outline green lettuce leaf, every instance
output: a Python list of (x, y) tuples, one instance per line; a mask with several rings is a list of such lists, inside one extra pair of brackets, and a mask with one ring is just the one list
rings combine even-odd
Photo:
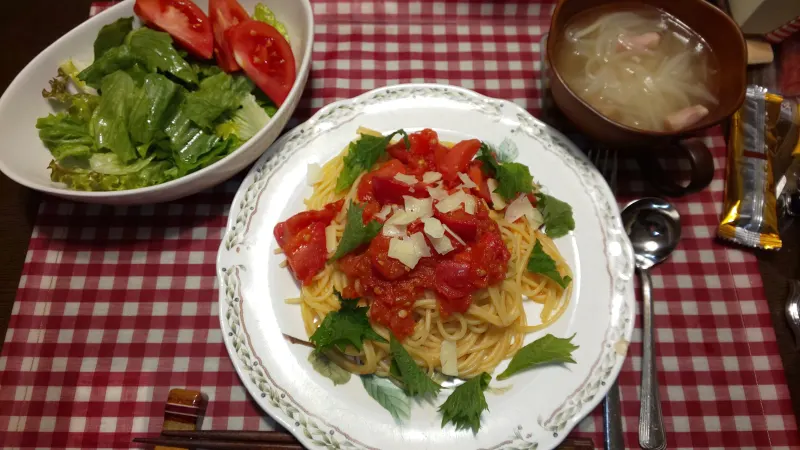
[(130, 67), (123, 70), (126, 73), (132, 78), (137, 86), (141, 87), (144, 83), (146, 76), (151, 73), (141, 63), (137, 62)]
[(196, 74), (200, 82), (206, 78), (219, 74), (224, 72), (216, 63), (212, 61), (208, 62), (204, 61), (191, 61), (190, 64), (192, 69)]
[(256, 99), (257, 104), (264, 109), (267, 114), (270, 118), (274, 116), (278, 109), (277, 105), (259, 89), (255, 89), (253, 93)]
[(131, 108), (138, 94), (138, 90), (132, 78), (124, 72), (118, 71), (103, 79), (100, 103), (94, 111), (89, 126), (90, 133), (95, 137), (95, 146), (99, 149), (108, 149), (115, 153), (123, 163), (128, 163), (137, 158), (137, 153), (131, 141), (128, 131), (128, 116)]
[(160, 71), (170, 73), (179, 79), (191, 84), (197, 84), (198, 80), (197, 75), (187, 61), (180, 55), (172, 44), (172, 39), (168, 33), (156, 31), (146, 27), (142, 27), (133, 31), (127, 35), (125, 42), (130, 48), (130, 53), (138, 60), (143, 62), (144, 67), (151, 72)]
[(182, 111), (197, 125), (207, 129), (211, 128), (213, 124), (222, 114), (236, 109), (241, 105), (243, 100), (253, 89), (253, 84), (244, 76), (232, 76), (225, 73), (220, 73), (202, 80), (198, 90), (188, 94)]
[(233, 152), (241, 145), (241, 141), (233, 135), (227, 138), (219, 140), (210, 150), (201, 156), (193, 163), (188, 163), (180, 159), (175, 159), (179, 175), (183, 176), (187, 174), (209, 166), (222, 159)]
[(88, 85), (94, 88), (99, 89), (104, 78), (108, 75), (121, 70), (127, 70), (134, 66), (139, 60), (131, 51), (130, 47), (126, 45), (122, 45), (107, 50), (103, 55), (78, 74), (78, 79), (84, 82)]
[(103, 56), (107, 51), (124, 43), (125, 37), (133, 30), (133, 17), (121, 18), (114, 22), (106, 25), (102, 27), (94, 43), (94, 56), (95, 60)]
[(122, 163), (117, 155), (113, 153), (94, 153), (89, 159), (89, 167), (91, 171), (106, 175), (126, 175), (140, 172), (148, 166), (153, 161), (153, 157), (145, 159), (139, 159), (129, 164)]
[(37, 120), (36, 126), (39, 131), (39, 137), (50, 151), (54, 158), (59, 161), (69, 157), (82, 158), (88, 158), (93, 150), (94, 140), (90, 134), (88, 124), (66, 113), (52, 114)]
[(253, 17), (256, 20), (264, 22), (274, 27), (288, 42), (289, 38), (287, 30), (284, 24), (277, 20), (275, 14), (265, 5), (261, 3), (256, 5)]
[(231, 119), (221, 124), (216, 127), (216, 133), (225, 138), (233, 135), (237, 136), (240, 140), (245, 141), (252, 137), (266, 125), (270, 118), (265, 109), (258, 104), (254, 95), (250, 94), (244, 97), (241, 108), (236, 111)]
[(55, 160), (49, 165), (52, 181), (66, 184), (70, 189), (84, 191), (118, 191), (145, 187), (163, 183), (177, 178), (178, 173), (173, 164), (167, 161), (152, 161), (139, 171), (120, 175), (104, 174), (89, 170), (59, 165)]
[(223, 139), (215, 134), (207, 132), (196, 126), (189, 118), (183, 109), (183, 104), (166, 125), (164, 130), (170, 141), (170, 146), (172, 150), (176, 164), (181, 168), (181, 172), (188, 173), (187, 171), (195, 167), (202, 156), (214, 150)]
[(162, 130), (169, 117), (170, 107), (176, 96), (179, 86), (163, 75), (154, 73), (146, 75), (144, 79), (142, 92), (134, 102), (129, 117), (129, 127), (131, 137), (135, 143), (149, 145)]

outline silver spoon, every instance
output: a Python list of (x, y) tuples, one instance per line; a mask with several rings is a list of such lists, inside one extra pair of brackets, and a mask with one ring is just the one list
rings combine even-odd
[(630, 203), (622, 212), (622, 221), (633, 245), (636, 266), (640, 276), (643, 293), (643, 347), (639, 439), (640, 446), (645, 449), (666, 449), (666, 439), (659, 397), (656, 369), (652, 297), (652, 285), (649, 269), (666, 259), (678, 244), (681, 234), (680, 215), (674, 207), (666, 201), (658, 198), (644, 198)]

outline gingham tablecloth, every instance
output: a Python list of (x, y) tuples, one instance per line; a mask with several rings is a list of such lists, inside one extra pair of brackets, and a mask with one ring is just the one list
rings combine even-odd
[[(248, 397), (230, 363), (219, 328), (214, 260), (231, 201), (241, 177), (207, 192), (170, 204), (139, 207), (99, 207), (45, 198), (39, 211), (0, 360), (0, 447), (130, 448), (131, 437), (161, 430), (164, 402), (171, 387), (186, 387), (203, 391), (211, 398), (204, 428), (264, 430), (275, 425)], [(799, 448), (800, 440), (754, 255), (713, 241), (723, 193), (724, 142), (717, 129), (709, 138), (717, 163), (716, 178), (708, 190), (675, 201), (684, 221), (683, 240), (671, 259), (654, 270), (653, 276), (662, 404), (670, 448)], [(296, 118), (304, 119), (321, 106), (383, 85), (417, 81), (448, 83), (469, 88), (490, 96), (510, 99), (538, 115), (542, 92), (539, 42), (548, 25), (553, 4), (503, 2), (335, 1), (314, 1), (316, 39), (308, 88)], [(641, 341), (636, 331), (620, 379), (626, 446), (637, 449)], [(592, 437), (598, 449), (603, 445), (600, 407), (584, 420), (574, 435)], [(627, 173), (634, 187), (641, 184), (635, 171)], [(93, 14), (109, 4), (97, 4)]]

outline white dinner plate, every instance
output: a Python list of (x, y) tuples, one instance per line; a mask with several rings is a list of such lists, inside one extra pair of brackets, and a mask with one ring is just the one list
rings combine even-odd
[[(541, 449), (552, 449), (600, 402), (621, 368), (634, 323), (633, 252), (620, 221), (618, 206), (606, 182), (584, 155), (565, 137), (511, 102), (492, 99), (458, 87), (424, 84), (408, 84), (377, 89), (350, 100), (333, 103), (274, 143), (248, 174), (233, 201), (227, 227), (218, 254), (217, 269), (220, 282), (220, 315), (225, 345), (244, 384), (260, 406), (310, 448), (343, 449)], [(435, 402), (412, 402), (410, 419), (400, 423), (368, 395), (357, 375), (339, 387), (315, 371), (307, 360), (311, 348), (286, 341), (283, 333), (307, 340), (298, 306), (286, 304), (284, 299), (299, 296), (299, 287), (287, 269), (278, 267), (285, 257), (274, 254), (273, 226), (304, 209), (303, 200), (313, 192), (306, 180), (308, 163), (324, 164), (353, 140), (360, 125), (386, 133), (402, 128), (409, 132), (432, 127), (445, 142), (474, 137), (492, 144), (517, 146), (519, 162), (528, 165), (535, 180), (544, 185), (549, 193), (573, 205), (576, 231), (554, 241), (574, 272), (574, 288), (568, 310), (557, 322), (544, 331), (526, 336), (526, 343), (549, 333), (561, 338), (576, 334), (573, 343), (580, 347), (573, 354), (576, 364), (547, 366), (520, 373), (503, 382), (493, 381), (492, 386), (510, 388), (504, 392), (495, 389), (486, 393), (489, 410), (483, 413), (480, 431), (458, 431), (451, 425), (441, 428), (441, 417), (436, 410), (449, 393), (444, 389)], [(534, 302), (525, 302), (530, 322), (536, 323), (538, 316)], [(494, 374), (506, 368), (505, 361)]]

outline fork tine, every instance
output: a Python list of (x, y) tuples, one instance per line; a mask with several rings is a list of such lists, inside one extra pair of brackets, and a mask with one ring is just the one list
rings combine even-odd
[(611, 174), (608, 181), (612, 191), (612, 193), (617, 194), (617, 184), (619, 163), (618, 162), (618, 151), (611, 150), (610, 152), (612, 156), (611, 169)]

